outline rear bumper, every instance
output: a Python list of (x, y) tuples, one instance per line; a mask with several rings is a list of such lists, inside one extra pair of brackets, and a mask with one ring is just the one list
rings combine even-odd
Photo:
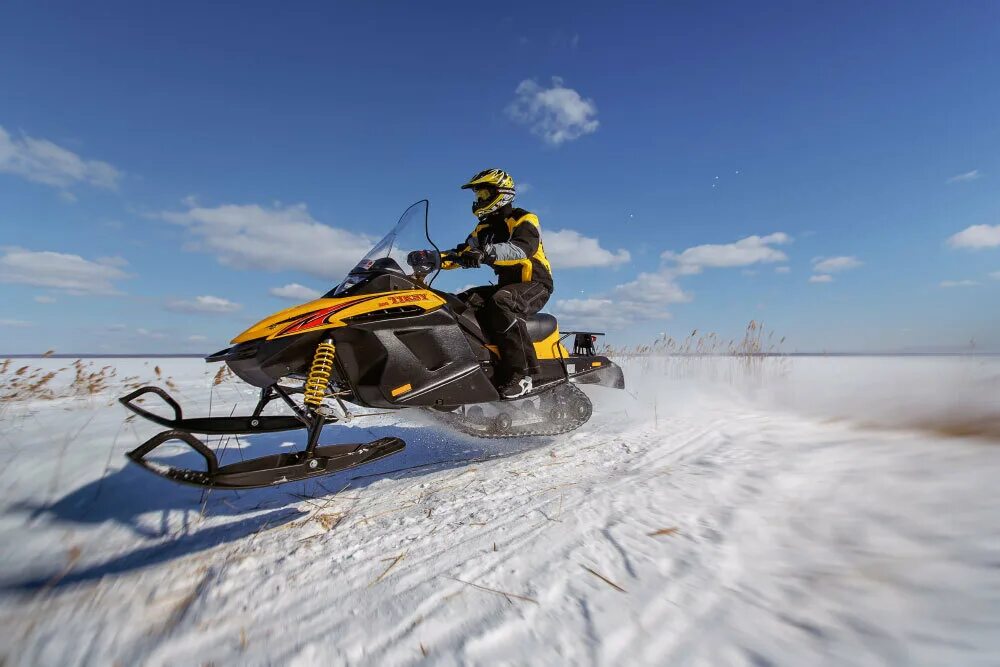
[(619, 389), (625, 389), (624, 373), (619, 366), (605, 357), (596, 356), (592, 357), (571, 356), (566, 361), (567, 370), (570, 380), (578, 384), (584, 384), (604, 386)]

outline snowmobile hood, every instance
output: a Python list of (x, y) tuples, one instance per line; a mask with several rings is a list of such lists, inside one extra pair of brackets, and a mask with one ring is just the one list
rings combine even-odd
[(444, 306), (445, 300), (429, 290), (400, 290), (396, 291), (331, 298), (322, 298), (297, 306), (280, 311), (262, 320), (235, 337), (231, 342), (236, 344), (259, 339), (272, 339), (325, 329), (349, 325), (351, 319), (363, 315), (370, 315), (373, 319), (382, 314), (388, 317), (397, 316), (402, 313), (426, 312)]

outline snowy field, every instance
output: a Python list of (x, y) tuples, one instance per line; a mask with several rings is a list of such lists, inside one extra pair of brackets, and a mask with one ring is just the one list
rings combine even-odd
[[(119, 381), (89, 397), (3, 404), (0, 416), (0, 665), (627, 665), (1000, 665), (1000, 357), (940, 358), (771, 358), (749, 367), (734, 359), (631, 359), (623, 362), (629, 392), (587, 387), (596, 407), (591, 423), (565, 436), (511, 441), (476, 440), (449, 432), (413, 410), (348, 427), (327, 427), (323, 443), (350, 442), (397, 434), (408, 443), (402, 454), (319, 481), (237, 493), (178, 487), (126, 462), (124, 453), (161, 428), (127, 415), (112, 399), (124, 392)], [(192, 359), (94, 361), (115, 364), (118, 374), (170, 382), (190, 416), (248, 410), (257, 396), (231, 380), (213, 387), (214, 367)], [(281, 450), (295, 435), (271, 434), (226, 441), (224, 462)], [(56, 370), (65, 360), (25, 360)]]

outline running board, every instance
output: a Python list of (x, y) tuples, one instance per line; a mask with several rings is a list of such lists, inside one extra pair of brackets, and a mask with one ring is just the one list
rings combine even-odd
[[(214, 452), (191, 433), (179, 430), (169, 430), (154, 436), (137, 448), (127, 453), (129, 459), (151, 472), (169, 480), (205, 488), (230, 489), (245, 489), (271, 486), (328, 475), (374, 461), (402, 451), (405, 447), (404, 441), (394, 437), (381, 438), (367, 443), (342, 444), (315, 447), (313, 453), (301, 452), (276, 454), (220, 466)], [(202, 456), (206, 463), (205, 471), (177, 468), (144, 458), (160, 445), (171, 440), (182, 441)]]
[(586, 358), (574, 357), (569, 357), (567, 361), (583, 368), (570, 372), (565, 376), (534, 385), (530, 392), (513, 398), (500, 398), (504, 402), (517, 401), (538, 396), (545, 393), (558, 386), (570, 382), (582, 385), (597, 385), (621, 389), (625, 389), (624, 375), (622, 369), (616, 364), (605, 357), (590, 357)]

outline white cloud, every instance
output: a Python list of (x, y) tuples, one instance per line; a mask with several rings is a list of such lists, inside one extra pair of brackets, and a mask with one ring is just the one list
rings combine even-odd
[(677, 282), (681, 276), (700, 273), (705, 268), (744, 267), (760, 263), (786, 262), (787, 255), (771, 246), (791, 243), (790, 235), (780, 232), (765, 236), (750, 236), (731, 244), (695, 246), (680, 253), (666, 251), (660, 257), (669, 262), (658, 271), (641, 273), (632, 281), (618, 285), (609, 292), (585, 299), (566, 299), (555, 302), (554, 310), (566, 323), (567, 327), (622, 327), (635, 322), (670, 318), (669, 307), (674, 304), (690, 302), (692, 298)]
[(77, 255), (45, 251), (35, 252), (16, 247), (3, 248), (5, 253), (0, 259), (0, 282), (24, 284), (61, 290), (76, 295), (117, 294), (118, 292), (112, 282), (130, 277), (120, 268), (128, 263), (120, 258), (101, 258), (91, 262)]
[(641, 306), (644, 311), (647, 305), (653, 307), (677, 303), (683, 303), (691, 301), (691, 297), (677, 284), (675, 275), (670, 270), (662, 270), (654, 273), (643, 272), (633, 281), (616, 286), (614, 291), (616, 300), (622, 303), (634, 303)]
[(771, 246), (790, 243), (792, 239), (786, 233), (778, 232), (763, 237), (754, 235), (729, 244), (707, 244), (689, 248), (678, 254), (670, 251), (661, 254), (662, 259), (676, 263), (678, 272), (682, 274), (698, 274), (705, 268), (723, 268), (742, 267), (760, 263), (772, 263), (788, 261), (787, 254)]
[(542, 138), (546, 143), (556, 146), (594, 132), (598, 129), (597, 108), (593, 100), (585, 99), (575, 90), (564, 86), (561, 77), (552, 77), (552, 87), (546, 89), (533, 80), (523, 80), (516, 89), (514, 101), (508, 105), (506, 112), (515, 121), (529, 127), (532, 133)]
[(587, 318), (605, 317), (615, 309), (615, 303), (611, 299), (601, 298), (589, 298), (587, 299), (574, 299), (558, 300), (555, 305), (555, 308), (560, 315), (560, 319)]
[(976, 180), (982, 177), (979, 170), (974, 170), (953, 176), (947, 179), (947, 183), (966, 182)]
[(692, 299), (676, 282), (676, 278), (671, 271), (665, 269), (654, 273), (642, 273), (633, 281), (618, 285), (610, 292), (591, 298), (557, 300), (554, 310), (566, 328), (590, 327), (621, 327), (635, 322), (670, 318), (669, 305), (688, 302)]
[(39, 295), (34, 297), (34, 301), (41, 304), (51, 304), (56, 302), (56, 299), (54, 297), (47, 295)]
[(190, 342), (197, 343), (204, 342), (208, 340), (207, 336), (201, 335), (190, 335), (187, 340)]
[(836, 256), (838, 257), (822, 258), (822, 257), (813, 259), (813, 270), (817, 273), (834, 273), (853, 269), (862, 266), (863, 262), (852, 256)]
[(621, 329), (637, 321), (669, 317), (669, 312), (663, 311), (655, 314), (651, 311), (643, 313), (637, 312), (633, 304), (623, 304), (609, 298), (599, 297), (595, 298), (558, 300), (552, 308), (553, 313), (558, 317), (561, 330), (590, 330)]
[(26, 328), (34, 326), (33, 322), (23, 320), (13, 319), (0, 318), (0, 326), (4, 327), (15, 328)]
[(971, 280), (965, 279), (967, 280), (946, 280), (941, 282), (940, 285), (943, 288), (970, 287), (977, 286), (980, 284), (978, 281)]
[(322, 296), (322, 293), (316, 290), (297, 283), (292, 283), (284, 286), (270, 289), (268, 294), (281, 298), (302, 302), (312, 301)]
[(271, 271), (298, 270), (325, 279), (341, 279), (376, 242), (375, 238), (322, 224), (312, 217), (304, 204), (285, 206), (279, 204), (271, 208), (254, 205), (224, 205), (212, 208), (192, 207), (184, 212), (166, 212), (159, 214), (163, 219), (186, 227), (197, 240), (188, 248), (214, 254), (220, 263), (234, 268)]
[(671, 318), (671, 313), (665, 308), (659, 308), (649, 303), (644, 304), (634, 300), (624, 301), (603, 297), (598, 298), (557, 300), (553, 307), (553, 311), (559, 319), (562, 329), (621, 329), (637, 322)]
[(75, 153), (44, 139), (36, 139), (25, 135), (20, 138), (13, 138), (0, 125), (0, 171), (17, 175), (32, 181), (60, 188), (64, 188), (77, 184), (84, 184), (107, 189), (116, 189), (122, 173), (108, 163), (95, 160), (85, 160)]
[(566, 229), (546, 232), (544, 236), (544, 246), (546, 255), (556, 268), (608, 267), (621, 265), (630, 261), (630, 254), (627, 250), (621, 249), (613, 252), (601, 247), (597, 239), (584, 236), (573, 230)]
[(774, 269), (775, 273), (784, 274), (790, 273), (791, 269), (787, 266), (779, 266)]
[(76, 203), (78, 200), (75, 194), (67, 190), (63, 190), (58, 193), (59, 198), (63, 201), (67, 203)]
[(220, 297), (207, 295), (203, 296), (197, 296), (193, 301), (177, 300), (169, 301), (166, 306), (168, 310), (187, 313), (202, 313), (225, 314), (236, 312), (242, 308), (242, 305)]
[(989, 277), (995, 280), (1000, 280), (1000, 271), (996, 271), (989, 274)]
[(166, 339), (167, 334), (163, 332), (154, 330), (150, 330), (145, 328), (139, 328), (135, 330), (136, 334), (144, 338), (148, 338), (156, 340)]
[(965, 248), (976, 249), (1000, 247), (1000, 224), (996, 225), (983, 225), (973, 225), (960, 232), (953, 235), (946, 242), (951, 246), (957, 248)]
[(833, 277), (828, 274), (821, 274), (819, 275), (811, 275), (808, 281), (810, 283), (829, 283), (833, 282)]

